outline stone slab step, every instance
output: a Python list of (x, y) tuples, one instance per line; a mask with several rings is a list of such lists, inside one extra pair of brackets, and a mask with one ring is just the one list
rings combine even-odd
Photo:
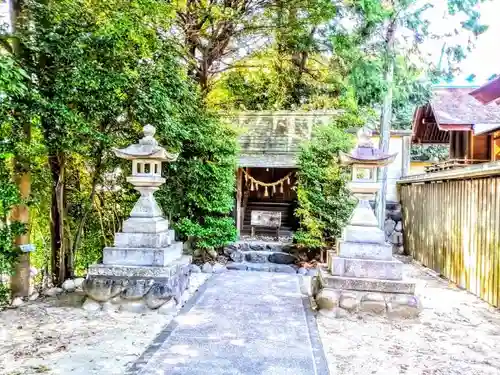
[(170, 246), (162, 248), (129, 248), (107, 247), (103, 249), (103, 264), (108, 265), (118, 265), (141, 266), (165, 266), (182, 256), (183, 248), (182, 242), (173, 242)]
[(242, 252), (255, 251), (261, 251), (280, 252), (289, 253), (293, 249), (291, 242), (270, 241), (266, 241), (250, 239), (243, 239), (228, 245), (224, 249), (224, 253), (228, 256), (233, 252), (237, 250)]
[(402, 280), (403, 272), (403, 263), (395, 259), (390, 261), (365, 259), (357, 259), (337, 257), (333, 257), (331, 263), (331, 273), (335, 276), (339, 276), (361, 278), (386, 279), (387, 280)]
[(274, 253), (271, 251), (259, 251), (251, 250), (243, 253), (245, 261), (251, 263), (269, 263), (269, 256)]
[(296, 268), (290, 265), (286, 265), (269, 263), (263, 263), (235, 262), (230, 262), (225, 265), (228, 270), (241, 270), (263, 272), (267, 272), (290, 273), (295, 273), (297, 272)]
[(291, 247), (291, 243), (286, 242), (272, 241), (245, 240), (237, 242), (233, 244), (240, 250), (245, 252), (246, 251), (261, 251), (266, 250), (270, 251), (287, 252), (282, 249), (289, 250)]
[(280, 252), (264, 250), (253, 250), (243, 251), (237, 250), (230, 253), (230, 258), (235, 262), (260, 263), (288, 264), (294, 264), (296, 260), (295, 256), (284, 252)]
[(324, 288), (350, 290), (367, 291), (391, 293), (414, 294), (415, 290), (415, 283), (410, 281), (398, 280), (384, 280), (364, 278), (355, 278), (338, 276), (334, 276), (328, 273), (324, 267), (320, 272), (320, 282)]
[[(276, 228), (264, 227), (255, 227), (254, 230), (255, 236), (264, 235), (264, 234), (273, 237), (271, 238), (275, 238), (277, 233)], [(287, 235), (291, 233), (293, 234), (293, 231), (291, 226), (287, 226), (285, 227), (281, 227), (279, 233), (280, 238), (286, 237), (290, 237)], [(250, 224), (246, 224), (241, 227), (241, 228), (240, 232), (245, 235), (249, 235), (252, 233), (251, 226)]]
[[(275, 239), (276, 237), (276, 231), (274, 230), (270, 231), (268, 230), (255, 230), (254, 237), (259, 238), (263, 237)], [(286, 230), (288, 231), (280, 231), (279, 236), (281, 238), (292, 238), (294, 232), (290, 230), (290, 231)], [(251, 236), (251, 233), (252, 234), (250, 229), (242, 229), (240, 232), (242, 236)]]
[(393, 257), (392, 250), (392, 245), (384, 243), (383, 244), (377, 243), (349, 242), (341, 240), (339, 243), (339, 256), (346, 258), (365, 259), (382, 260), (391, 261)]
[[(275, 238), (277, 233), (275, 229), (268, 228), (262, 227), (256, 227), (254, 233), (256, 237), (260, 236), (264, 236), (268, 237)], [(293, 236), (293, 232), (290, 227), (287, 229), (281, 229), (279, 233), (280, 238), (287, 237), (291, 237)], [(244, 235), (251, 235), (251, 230), (250, 226), (244, 226), (241, 230), (241, 234)]]

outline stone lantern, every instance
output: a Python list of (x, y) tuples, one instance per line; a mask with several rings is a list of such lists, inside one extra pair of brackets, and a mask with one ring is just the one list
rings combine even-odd
[[(168, 153), (163, 147), (159, 146), (154, 136), (155, 128), (149, 124), (143, 128), (144, 136), (139, 142), (124, 149), (113, 149), (115, 156), (132, 161), (132, 175), (126, 178), (141, 195), (131, 211), (130, 218), (123, 223), (123, 233), (115, 233), (115, 247), (139, 247), (149, 245), (155, 247), (161, 245), (169, 246), (172, 235), (168, 230), (168, 221), (163, 218), (163, 213), (153, 195), (166, 180), (161, 176), (162, 170), (162, 162), (174, 162), (179, 154)], [(110, 259), (105, 257), (105, 263)]]
[(352, 167), (352, 178), (348, 186), (358, 202), (341, 238), (337, 243), (338, 256), (330, 250), (327, 266), (322, 268), (313, 285), (318, 306), (322, 311), (337, 312), (337, 316), (349, 312), (363, 312), (414, 317), (420, 312), (420, 303), (414, 295), (415, 283), (403, 279), (403, 263), (393, 257), (392, 246), (385, 241), (385, 234), (378, 226), (377, 220), (369, 202), (380, 189), (380, 184), (377, 180), (377, 168), (386, 166), (394, 161), (396, 154), (389, 155), (375, 148), (370, 138), (371, 134), (368, 130), (362, 129), (357, 133), (357, 145), (350, 154), (340, 153), (340, 161), (342, 165)]
[(365, 129), (360, 129), (357, 134), (357, 144), (354, 150), (349, 154), (340, 152), (340, 163), (344, 166), (350, 166), (352, 169), (352, 176), (351, 181), (347, 184), (349, 189), (358, 202), (345, 233), (353, 234), (357, 227), (362, 227), (361, 232), (366, 236), (367, 231), (370, 233), (368, 237), (385, 240), (385, 236), (383, 232), (377, 228), (377, 220), (369, 202), (380, 189), (381, 185), (377, 180), (377, 168), (386, 166), (393, 162), (397, 154), (385, 154), (375, 147), (370, 139), (371, 133)]
[(90, 266), (83, 286), (88, 298), (86, 304), (102, 304), (113, 300), (113, 305), (127, 311), (140, 312), (147, 308), (157, 309), (170, 300), (180, 303), (183, 291), (188, 287), (191, 257), (183, 254), (183, 243), (175, 240), (175, 235), (153, 195), (165, 181), (162, 175), (162, 162), (174, 162), (178, 155), (167, 152), (154, 138), (155, 128), (149, 124), (143, 127), (144, 136), (139, 142), (122, 149), (113, 149), (116, 156), (132, 161), (132, 175), (126, 178), (141, 195), (132, 210), (129, 218), (124, 221), (121, 232), (115, 233), (114, 246), (103, 248), (103, 263)]

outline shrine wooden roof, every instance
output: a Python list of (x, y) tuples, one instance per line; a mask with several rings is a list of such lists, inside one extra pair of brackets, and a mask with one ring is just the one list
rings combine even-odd
[(500, 77), (497, 77), (477, 89), (473, 90), (470, 94), (472, 96), (477, 100), (484, 104), (488, 104), (494, 102), (500, 106)]
[(430, 144), (444, 144), (449, 143), (449, 131), (472, 131), (475, 124), (496, 124), (500, 123), (500, 107), (493, 103), (485, 105), (476, 100), (470, 93), (474, 88), (441, 87), (433, 89), (433, 97), (429, 102), (415, 110), (412, 127), (413, 131), (413, 140), (415, 143)]

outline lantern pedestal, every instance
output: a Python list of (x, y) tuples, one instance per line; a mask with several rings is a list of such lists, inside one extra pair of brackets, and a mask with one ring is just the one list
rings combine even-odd
[[(369, 201), (379, 189), (379, 184), (376, 180), (376, 168), (390, 163), (394, 157), (382, 154), (365, 141), (360, 143), (352, 155), (342, 155), (343, 164), (353, 166), (353, 180), (348, 187), (359, 200), (349, 222), (344, 230), (342, 238), (337, 244), (338, 256), (329, 251), (327, 266), (321, 269), (317, 279), (313, 281), (313, 288), (318, 306), (323, 312), (343, 316), (347, 312), (385, 314), (391, 317), (403, 317), (410, 318), (418, 316), (421, 310), (420, 302), (415, 295), (415, 283), (403, 279), (403, 263), (393, 257), (391, 245), (386, 243), (384, 232), (378, 227), (378, 223)], [(367, 174), (360, 173), (360, 169), (367, 169)]]
[[(165, 266), (182, 256), (183, 244), (175, 241), (175, 232), (169, 229), (167, 220), (163, 218), (162, 210), (157, 203), (153, 194), (159, 187), (150, 186), (155, 183), (163, 183), (165, 179), (150, 179), (145, 175), (138, 184), (137, 178), (128, 178), (128, 181), (133, 183), (141, 195), (131, 212), (131, 216), (123, 223), (123, 231), (115, 233), (114, 246), (103, 248), (103, 265), (154, 266)], [(149, 186), (141, 186), (148, 183)]]
[(161, 176), (161, 161), (175, 161), (177, 155), (167, 153), (154, 139), (154, 126), (144, 126), (144, 137), (136, 144), (122, 150), (114, 150), (117, 156), (133, 161), (132, 176), (126, 178), (141, 195), (132, 210), (129, 219), (124, 221), (122, 231), (115, 233), (114, 246), (103, 248), (103, 263), (90, 266), (83, 288), (88, 298), (102, 305), (125, 311), (142, 312), (149, 309), (156, 310), (172, 299), (178, 304), (183, 302), (182, 294), (189, 286), (191, 256), (183, 255), (183, 243), (175, 240), (175, 236), (154, 197), (154, 192), (166, 181)]

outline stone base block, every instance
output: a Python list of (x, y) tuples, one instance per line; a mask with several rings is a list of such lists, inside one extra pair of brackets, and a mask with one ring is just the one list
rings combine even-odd
[(166, 231), (157, 233), (137, 232), (132, 233), (130, 232), (119, 232), (115, 233), (114, 247), (121, 248), (162, 248), (170, 246), (171, 244), (175, 242), (175, 234), (174, 230), (168, 230)]
[(320, 309), (331, 310), (339, 306), (339, 303), (341, 295), (341, 291), (337, 290), (329, 289), (323, 289), (316, 295), (315, 299), (316, 303)]
[(377, 227), (373, 227), (359, 226), (348, 225), (344, 230), (342, 238), (343, 238), (344, 242), (357, 242), (372, 243), (385, 244), (385, 236), (384, 232)]
[(182, 256), (183, 246), (181, 242), (176, 242), (167, 247), (161, 248), (129, 248), (107, 247), (103, 249), (103, 264), (108, 265), (120, 265), (143, 266), (165, 266), (169, 264)]
[(337, 276), (360, 278), (367, 278), (393, 280), (401, 280), (403, 273), (403, 263), (397, 260), (388, 261), (364, 259), (356, 259), (337, 257), (333, 256), (331, 263), (331, 270), (332, 275)]
[(389, 293), (415, 294), (415, 283), (409, 281), (397, 280), (385, 280), (369, 278), (359, 278), (339, 276), (332, 276), (324, 267), (320, 272), (319, 281), (322, 288), (362, 291), (384, 292)]
[(172, 301), (178, 304), (182, 303), (182, 295), (189, 286), (190, 267), (191, 257), (185, 256), (165, 267), (143, 267), (121, 266), (94, 265), (89, 268), (89, 272), (82, 286), (87, 298), (86, 306), (95, 306), (96, 302), (102, 307), (112, 304), (119, 311), (138, 312), (158, 309), (166, 303)]
[(156, 267), (150, 266), (138, 266), (116, 265), (94, 264), (89, 266), (87, 275), (93, 277), (101, 276), (105, 277), (128, 278), (169, 278), (179, 272), (178, 268), (186, 265), (190, 265), (192, 261), (192, 257), (187, 255), (183, 255), (166, 266), (160, 266)]
[(324, 288), (316, 295), (316, 302), (322, 316), (340, 318), (355, 315), (376, 315), (385, 316), (389, 318), (403, 318), (408, 319), (417, 318), (423, 309), (419, 298), (414, 295), (373, 292), (356, 291), (352, 291)]
[(411, 294), (415, 292), (415, 284), (410, 282), (395, 280), (385, 280), (361, 278), (354, 278), (335, 276), (331, 276), (322, 280), (322, 284), (330, 288), (361, 291), (370, 291), (379, 292), (396, 293)]
[(386, 299), (387, 305), (387, 313), (389, 317), (400, 318), (414, 318), (421, 312), (423, 307), (419, 298), (413, 295), (394, 295)]
[(384, 243), (373, 243), (353, 242), (349, 242), (341, 240), (339, 243), (339, 256), (346, 258), (368, 259), (379, 260), (386, 260), (388, 261), (392, 260), (392, 245)]
[(387, 309), (386, 300), (387, 296), (382, 293), (366, 293), (361, 296), (359, 307), (359, 312), (364, 312), (377, 314), (381, 314), (385, 313)]
[(169, 225), (168, 221), (162, 217), (145, 218), (143, 217), (131, 217), (124, 221), (122, 228), (122, 232), (127, 233), (154, 233), (165, 232), (169, 229)]

